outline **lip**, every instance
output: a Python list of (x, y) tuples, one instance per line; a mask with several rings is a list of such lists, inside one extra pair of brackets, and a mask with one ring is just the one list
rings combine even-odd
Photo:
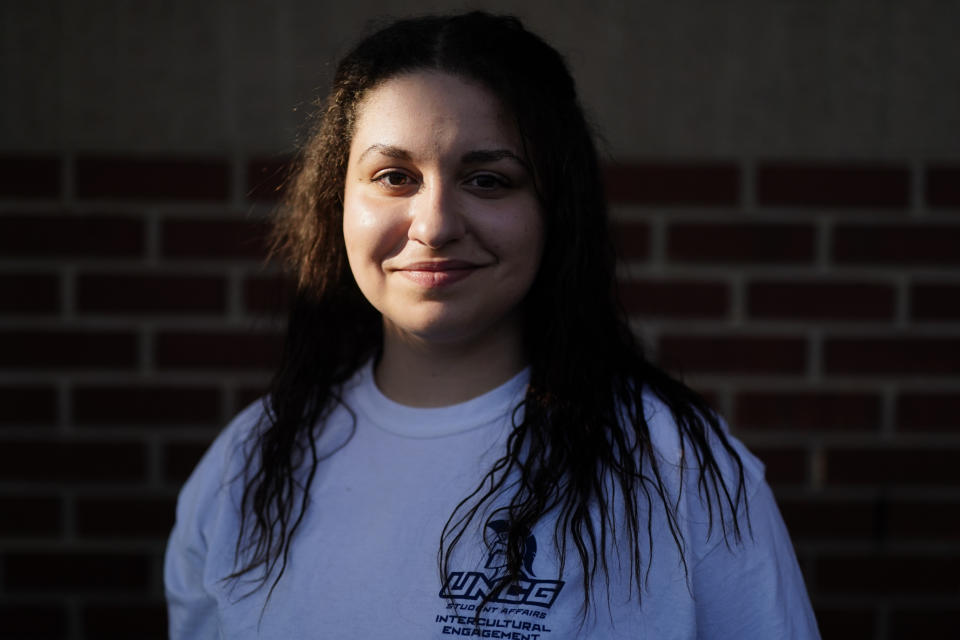
[(468, 277), (484, 265), (461, 260), (441, 260), (437, 261), (426, 261), (411, 263), (395, 269), (398, 274), (421, 286), (429, 288), (437, 288), (451, 285)]

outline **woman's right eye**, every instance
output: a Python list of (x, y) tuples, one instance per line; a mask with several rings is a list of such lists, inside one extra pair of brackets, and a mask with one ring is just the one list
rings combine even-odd
[(412, 179), (405, 173), (398, 171), (387, 171), (375, 176), (373, 180), (382, 184), (388, 187), (402, 187), (412, 185)]

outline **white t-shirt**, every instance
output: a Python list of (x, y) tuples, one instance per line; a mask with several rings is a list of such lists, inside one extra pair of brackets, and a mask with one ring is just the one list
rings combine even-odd
[[(573, 544), (569, 544), (562, 576), (554, 543), (554, 520), (546, 516), (529, 535), (524, 554), (524, 580), (503, 592), (473, 620), (482, 597), (502, 575), (504, 560), (499, 534), (505, 523), (482, 513), (457, 547), (444, 581), (437, 566), (441, 531), (459, 502), (471, 494), (504, 450), (514, 408), (523, 398), (528, 377), (526, 371), (492, 391), (464, 403), (439, 409), (412, 409), (389, 400), (376, 388), (369, 363), (343, 387), (344, 405), (333, 410), (317, 448), (323, 458), (311, 485), (310, 505), (294, 538), (284, 574), (267, 602), (271, 580), (250, 594), (250, 582), (223, 579), (236, 569), (234, 555), (239, 527), (238, 506), (242, 492), (243, 440), (263, 414), (258, 402), (239, 414), (209, 449), (181, 492), (164, 565), (171, 639), (409, 638), (418, 640), (459, 636), (521, 640), (561, 640), (569, 638), (691, 639), (695, 638), (780, 639), (819, 637), (794, 552), (759, 462), (737, 440), (730, 439), (743, 460), (752, 536), (745, 529), (742, 543), (725, 542), (719, 521), (708, 527), (708, 515), (696, 487), (696, 469), (679, 467), (679, 435), (667, 408), (652, 397), (646, 400), (646, 413), (664, 481), (678, 506), (678, 519), (685, 545), (686, 571), (656, 495), (650, 505), (640, 496), (642, 531), (649, 521), (654, 554), (649, 557), (645, 537), (640, 546), (646, 576), (639, 598), (627, 552), (609, 540), (606, 555), (610, 575), (609, 592), (601, 571), (593, 582), (591, 609), (583, 616), (582, 570)], [(718, 446), (713, 449), (725, 474), (732, 474), (733, 464)]]

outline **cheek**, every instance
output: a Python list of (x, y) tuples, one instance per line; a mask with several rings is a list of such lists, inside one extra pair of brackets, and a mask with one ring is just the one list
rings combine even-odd
[(542, 259), (544, 238), (544, 231), (542, 217), (538, 211), (532, 213), (524, 211), (513, 219), (510, 229), (503, 230), (500, 237), (509, 239), (509, 245), (503, 249), (510, 252), (516, 262), (526, 271), (536, 272)]
[(395, 207), (384, 206), (382, 200), (359, 193), (352, 193), (348, 189), (344, 199), (343, 231), (348, 259), (354, 272), (369, 262), (378, 262), (395, 252), (405, 236), (402, 226), (399, 222), (402, 217)]

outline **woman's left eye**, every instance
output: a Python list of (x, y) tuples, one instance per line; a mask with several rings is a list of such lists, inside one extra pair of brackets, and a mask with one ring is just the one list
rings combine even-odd
[(491, 190), (508, 186), (508, 183), (503, 179), (495, 175), (489, 174), (476, 174), (467, 180), (467, 185), (483, 190)]

